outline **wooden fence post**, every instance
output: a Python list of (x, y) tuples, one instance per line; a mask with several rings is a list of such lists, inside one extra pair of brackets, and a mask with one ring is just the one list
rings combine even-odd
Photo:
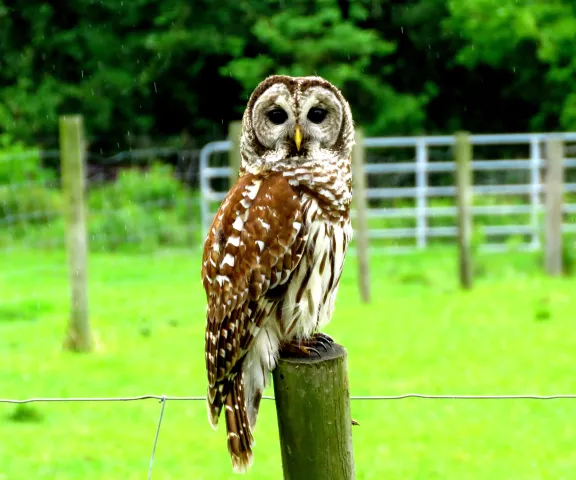
[(364, 136), (363, 132), (361, 128), (357, 128), (355, 134), (355, 143), (352, 153), (353, 185), (353, 200), (356, 212), (355, 230), (355, 234), (358, 267), (359, 287), (362, 301), (365, 303), (370, 303), (370, 279), (369, 256), (369, 231), (367, 215), (366, 178), (364, 170), (365, 157)]
[(352, 426), (347, 369), (346, 349), (337, 344), (332, 344), (327, 353), (320, 349), (321, 357), (299, 358), (280, 358), (277, 367), (273, 372), (275, 397), (280, 438), (284, 480), (353, 480), (355, 476), (352, 437)]
[(546, 143), (547, 153), (545, 192), (545, 269), (548, 275), (555, 276), (563, 275), (562, 244), (563, 196), (564, 172), (564, 146), (561, 138), (555, 136), (548, 139)]
[(229, 190), (234, 185), (238, 178), (239, 169), (241, 164), (240, 139), (241, 135), (242, 123), (241, 121), (234, 121), (229, 124), (228, 136), (230, 141), (232, 142), (232, 146), (229, 152), (229, 165), (231, 169), (229, 180)]
[(66, 236), (71, 292), (71, 309), (66, 340), (64, 344), (65, 348), (76, 351), (91, 351), (92, 343), (88, 312), (87, 271), (87, 243), (86, 220), (85, 191), (85, 148), (82, 116), (76, 115), (60, 116), (59, 122), (60, 136), (60, 153), (63, 197), (66, 214)]
[(461, 287), (465, 289), (472, 289), (473, 279), (473, 272), (471, 244), (472, 240), (472, 213), (471, 209), (472, 199), (472, 171), (471, 167), (472, 157), (472, 147), (470, 141), (468, 132), (458, 132), (455, 136), (456, 187), (457, 199), (458, 223), (459, 272)]

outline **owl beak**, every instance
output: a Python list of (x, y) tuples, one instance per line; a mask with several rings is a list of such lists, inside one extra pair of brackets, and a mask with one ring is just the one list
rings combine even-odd
[(296, 146), (297, 150), (300, 151), (302, 139), (302, 136), (301, 131), (299, 125), (296, 125), (295, 130), (294, 139)]

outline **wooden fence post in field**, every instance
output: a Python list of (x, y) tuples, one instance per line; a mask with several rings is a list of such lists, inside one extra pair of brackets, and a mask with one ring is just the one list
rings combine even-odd
[(61, 116), (59, 120), (61, 169), (64, 206), (66, 214), (66, 240), (69, 268), (69, 274), (71, 290), (71, 309), (65, 348), (76, 351), (91, 351), (92, 343), (88, 312), (87, 271), (87, 244), (85, 190), (85, 148), (82, 116), (76, 115), (69, 116)]
[(472, 148), (468, 132), (458, 132), (455, 137), (456, 186), (458, 219), (459, 274), (461, 287), (465, 289), (472, 289), (473, 277), (473, 272), (471, 244), (472, 240), (472, 171), (471, 167), (472, 157)]
[(275, 397), (280, 438), (284, 480), (353, 480), (355, 476), (353, 453), (352, 432), (346, 350), (341, 346), (335, 343), (325, 352), (320, 348), (321, 357), (297, 358), (280, 358), (277, 367), (273, 372)]
[(229, 123), (228, 138), (232, 143), (232, 147), (229, 151), (229, 165), (231, 169), (229, 180), (229, 190), (233, 186), (238, 178), (238, 174), (241, 162), (240, 142), (242, 123), (240, 120)]
[(547, 138), (546, 149), (546, 155), (547, 159), (546, 168), (545, 193), (545, 269), (547, 273), (552, 276), (558, 276), (563, 274), (562, 244), (563, 197), (564, 171), (564, 146), (561, 138), (555, 137)]
[(365, 303), (370, 303), (370, 279), (369, 256), (369, 231), (367, 215), (366, 178), (364, 170), (365, 157), (364, 136), (362, 129), (357, 128), (355, 135), (355, 145), (352, 152), (353, 204), (354, 202), (356, 212), (355, 229), (354, 236), (355, 234), (358, 267), (359, 283), (359, 287), (362, 301)]

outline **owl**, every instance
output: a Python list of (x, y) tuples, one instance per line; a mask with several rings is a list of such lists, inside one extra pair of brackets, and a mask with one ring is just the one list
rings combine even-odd
[(321, 347), (328, 349), (332, 340), (320, 330), (330, 321), (348, 247), (352, 234), (350, 207), (352, 196), (351, 154), (354, 141), (354, 127), (350, 107), (339, 90), (324, 78), (275, 75), (264, 79), (251, 94), (242, 119), (241, 162), (238, 180), (225, 197), (214, 218), (205, 241), (201, 274), (207, 300), (207, 316), (205, 338), (205, 357), (208, 381), (207, 402), (209, 423), (216, 429), (221, 412), (225, 413), (228, 449), (234, 472), (245, 472), (253, 463), (253, 435), (261, 399), (280, 354), (316, 355)]

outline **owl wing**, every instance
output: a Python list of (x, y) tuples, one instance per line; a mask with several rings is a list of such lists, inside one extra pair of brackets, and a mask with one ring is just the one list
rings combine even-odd
[(248, 174), (241, 177), (228, 194), (217, 212), (206, 240), (203, 254), (202, 277), (208, 304), (205, 345), (206, 363), (209, 382), (212, 387), (234, 372), (235, 367), (251, 346), (265, 316), (263, 305), (271, 302), (257, 302), (267, 294), (271, 294), (273, 289), (286, 283), (302, 257), (306, 236), (303, 226), (300, 197), (281, 174), (262, 176)]

